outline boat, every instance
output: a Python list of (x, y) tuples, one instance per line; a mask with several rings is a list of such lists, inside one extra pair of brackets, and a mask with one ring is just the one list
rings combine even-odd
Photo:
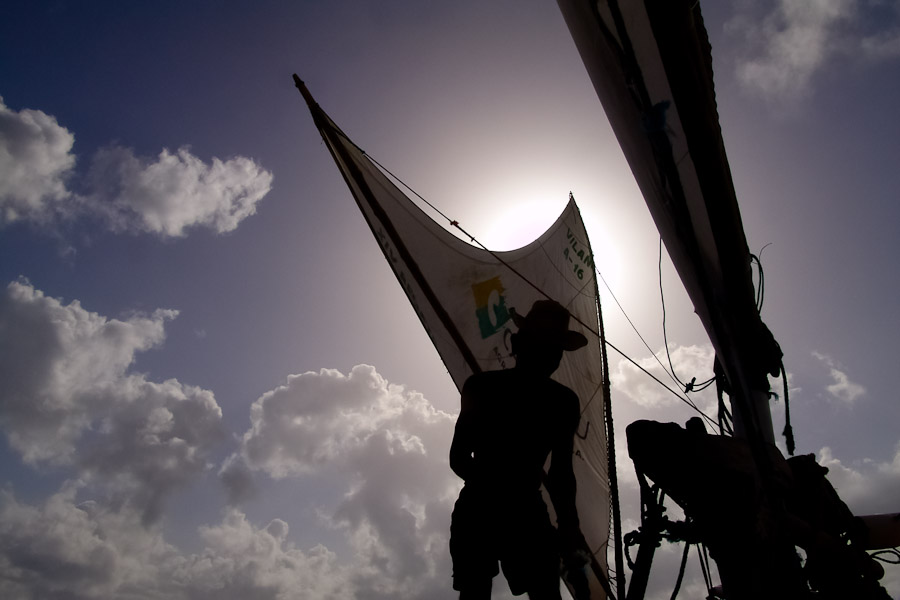
[[(780, 345), (760, 317), (752, 277), (752, 264), (719, 124), (712, 70), (711, 49), (698, 0), (557, 0), (591, 80), (669, 254), (717, 355), (715, 367), (718, 388), (730, 397), (730, 412), (721, 401), (719, 420), (732, 435), (706, 436), (702, 428), (650, 422), (632, 424), (627, 431), (629, 452), (639, 474), (651, 477), (653, 487), (642, 478), (642, 523), (637, 564), (625, 598), (642, 598), (654, 549), (661, 538), (695, 540), (707, 545), (717, 564), (726, 598), (887, 598), (886, 593), (877, 582), (884, 570), (865, 552), (900, 544), (897, 514), (854, 518), (811, 455), (785, 459), (776, 448), (771, 416), (769, 376), (784, 374)], [(664, 517), (658, 499), (666, 493), (687, 513), (687, 522), (673, 524)], [(795, 453), (790, 417), (783, 432), (789, 455)], [(805, 550), (805, 562), (797, 555), (796, 546)]]
[[(720, 401), (718, 436), (693, 420), (685, 424), (638, 422), (628, 426), (628, 448), (641, 482), (642, 521), (639, 530), (623, 536), (619, 515), (606, 343), (590, 242), (573, 198), (549, 231), (518, 251), (494, 252), (480, 245), (458, 223), (437, 212), (459, 236), (434, 221), (401, 190), (403, 183), (353, 143), (318, 105), (301, 79), (293, 76), (321, 134), (384, 255), (458, 388), (475, 371), (508, 367), (512, 309), (526, 310), (536, 298), (548, 297), (566, 306), (581, 331), (595, 341), (585, 353), (567, 356), (556, 377), (579, 394), (583, 413), (573, 456), (578, 484), (577, 504), (590, 560), (584, 572), (589, 581), (587, 593), (566, 580), (575, 597), (643, 598), (655, 550), (662, 539), (682, 541), (707, 548), (722, 581), (709, 594), (725, 598), (887, 598), (878, 582), (880, 567), (866, 551), (900, 544), (900, 522), (894, 514), (857, 518), (850, 513), (811, 456), (785, 458), (776, 447), (771, 415), (769, 377), (784, 373), (780, 346), (760, 317), (752, 276), (752, 264), (718, 121), (709, 43), (696, 0), (557, 0), (604, 109), (671, 258), (715, 350), (716, 385), (732, 406)], [(685, 511), (684, 520), (668, 520), (662, 500), (667, 495)], [(623, 545), (639, 546), (628, 577), (624, 568)], [(790, 455), (794, 452), (790, 422), (783, 432)]]

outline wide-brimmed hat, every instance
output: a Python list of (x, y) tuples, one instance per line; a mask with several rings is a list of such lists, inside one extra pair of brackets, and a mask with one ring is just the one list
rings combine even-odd
[(519, 328), (519, 332), (529, 336), (540, 342), (554, 345), (566, 351), (576, 350), (587, 345), (587, 340), (583, 334), (568, 329), (570, 314), (564, 307), (554, 300), (537, 300), (532, 306), (531, 310), (524, 316), (517, 313), (514, 308), (510, 310), (513, 321)]

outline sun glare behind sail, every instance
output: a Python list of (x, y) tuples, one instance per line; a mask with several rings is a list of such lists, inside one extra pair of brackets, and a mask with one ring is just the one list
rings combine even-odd
[(525, 246), (540, 237), (556, 220), (565, 207), (567, 196), (566, 192), (556, 194), (558, 201), (552, 200), (553, 196), (533, 194), (527, 197), (513, 198), (506, 198), (496, 203), (498, 208), (485, 215), (488, 224), (478, 239), (489, 249), (497, 251), (513, 250)]

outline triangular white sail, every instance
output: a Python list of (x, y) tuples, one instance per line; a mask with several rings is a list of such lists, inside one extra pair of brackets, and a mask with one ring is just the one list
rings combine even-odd
[(302, 82), (297, 81), (321, 133), (377, 241), (458, 388), (473, 372), (509, 368), (515, 363), (510, 355), (509, 338), (516, 328), (509, 314), (512, 308), (525, 315), (535, 300), (551, 297), (567, 308), (573, 316), (570, 328), (581, 331), (590, 341), (586, 348), (566, 354), (554, 378), (574, 390), (580, 397), (582, 412), (573, 460), (578, 489), (576, 501), (583, 531), (594, 559), (587, 569), (593, 598), (605, 598), (608, 578), (606, 556), (609, 539), (610, 506), (601, 347), (597, 333), (599, 308), (597, 301), (594, 262), (584, 225), (573, 199), (553, 225), (537, 240), (518, 250), (493, 253), (464, 242), (440, 226), (414, 204), (340, 130), (312, 99)]

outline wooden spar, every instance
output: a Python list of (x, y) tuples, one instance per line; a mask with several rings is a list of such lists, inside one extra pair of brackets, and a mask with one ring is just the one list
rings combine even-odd
[[(755, 302), (748, 249), (719, 127), (705, 36), (688, 1), (680, 0), (622, 3), (630, 12), (623, 16), (617, 1), (557, 0), (598, 95), (671, 258), (723, 366), (734, 394), (732, 398), (737, 429), (748, 439), (760, 438), (774, 444), (767, 396), (761, 404), (754, 390), (768, 392), (767, 372), (773, 369), (769, 355), (775, 344), (761, 320)], [(630, 38), (624, 23), (640, 23), (639, 39)]]
[[(767, 395), (767, 374), (780, 366), (780, 350), (761, 320), (755, 304), (749, 254), (719, 127), (706, 37), (695, 1), (681, 0), (631, 2), (576, 0), (557, 0), (611, 124), (673, 262), (716, 351), (730, 384), (736, 433), (748, 441), (762, 484), (774, 505), (772, 467), (765, 447), (774, 442)], [(731, 591), (739, 598), (762, 594), (763, 562), (723, 568), (723, 583), (734, 572), (756, 571), (756, 577), (736, 577)], [(746, 582), (756, 585), (738, 592)]]

